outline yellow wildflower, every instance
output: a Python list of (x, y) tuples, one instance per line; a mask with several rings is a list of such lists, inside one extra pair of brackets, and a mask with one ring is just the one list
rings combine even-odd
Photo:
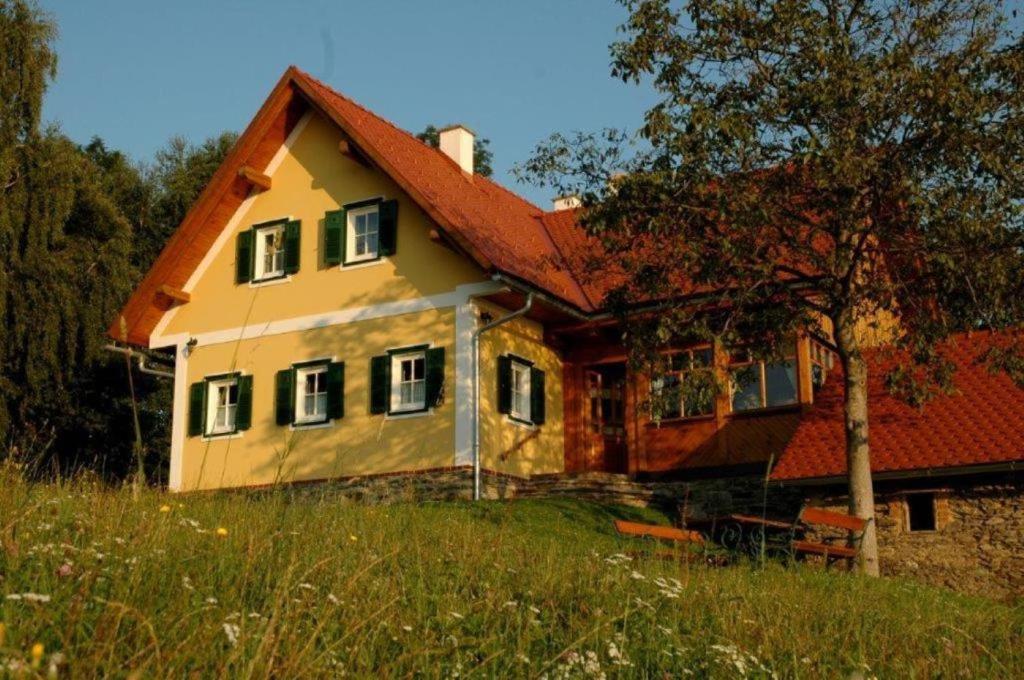
[(351, 540), (349, 541), (355, 542), (358, 540), (356, 536), (350, 534), (349, 539)]
[(37, 642), (32, 646), (31, 651), (31, 655), (32, 663), (33, 667), (38, 667), (41, 661), (44, 654), (45, 649), (43, 644)]
[(169, 505), (162, 505), (159, 510), (161, 513), (165, 513), (170, 511), (171, 509)]
[(218, 527), (216, 530), (216, 534), (223, 537), (228, 535), (228, 531), (226, 528), (222, 527)]

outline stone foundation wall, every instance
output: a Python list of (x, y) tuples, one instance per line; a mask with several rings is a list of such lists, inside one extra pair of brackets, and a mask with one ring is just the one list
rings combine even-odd
[[(1024, 598), (1024, 483), (1018, 480), (1009, 483), (947, 484), (918, 485), (900, 489), (882, 487), (876, 497), (876, 515), (881, 570), (884, 575), (902, 576), (967, 593), (1005, 599)], [(916, 493), (934, 493), (936, 529), (932, 531), (910, 531), (906, 497)], [(847, 512), (845, 496), (826, 494), (810, 498), (814, 504), (842, 512)]]

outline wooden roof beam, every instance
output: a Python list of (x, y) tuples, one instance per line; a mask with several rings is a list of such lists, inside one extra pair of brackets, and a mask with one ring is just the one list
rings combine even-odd
[(270, 190), (272, 181), (270, 177), (265, 174), (259, 172), (250, 166), (245, 165), (238, 169), (238, 175), (250, 183), (253, 187), (263, 191)]
[(346, 139), (342, 139), (339, 143), (339, 150), (342, 154), (365, 167), (369, 167), (370, 165), (368, 160), (364, 154), (350, 141)]
[(163, 284), (158, 288), (158, 295), (162, 296), (168, 299), (173, 303), (183, 304), (191, 301), (191, 295), (189, 292)]

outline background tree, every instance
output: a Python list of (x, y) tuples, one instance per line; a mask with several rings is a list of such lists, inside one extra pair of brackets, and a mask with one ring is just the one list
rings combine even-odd
[[(483, 176), (488, 177), (492, 176), (493, 170), (491, 164), (493, 160), (493, 155), (489, 148), (490, 139), (478, 137), (474, 139), (474, 172)], [(439, 129), (430, 123), (423, 131), (416, 135), (417, 138), (435, 148), (439, 148)]]
[[(76, 146), (55, 128), (41, 129), (40, 114), (47, 83), (56, 76), (56, 57), (51, 46), (57, 30), (50, 18), (27, 0), (0, 0), (0, 42), (5, 48), (0, 64), (0, 369), (0, 458), (10, 456), (39, 473), (63, 473), (87, 468), (116, 479), (132, 472), (132, 409), (123, 357), (103, 351), (106, 327), (230, 148), (235, 136), (227, 132), (196, 147), (174, 138), (149, 169), (134, 163), (96, 137), (85, 147)], [(169, 382), (138, 374), (134, 376), (142, 430), (147, 433), (144, 452), (149, 477), (164, 467), (169, 438), (171, 391)]]
[[(624, 40), (612, 46), (612, 74), (627, 82), (651, 84), (660, 96), (639, 130), (640, 145), (618, 132), (551, 137), (519, 172), (585, 198), (584, 224), (623, 271), (609, 299), (623, 321), (633, 354), (651, 357), (683, 336), (700, 336), (730, 345), (751, 341), (758, 352), (772, 354), (795, 330), (808, 327), (833, 336), (845, 377), (845, 427), (851, 513), (866, 518), (875, 516), (868, 436), (867, 367), (862, 356), (870, 327), (898, 317), (897, 340), (914, 362), (891, 376), (891, 385), (919, 401), (949, 385), (950, 370), (937, 348), (943, 338), (960, 329), (1009, 327), (1023, 320), (1024, 280), (1021, 202), (1022, 185), (1024, 45), (1008, 24), (1001, 5), (989, 0), (692, 0), (622, 0), (629, 12)], [(714, 315), (679, 304), (655, 318), (626, 315), (641, 301), (670, 300), (695, 286), (717, 292)], [(871, 522), (862, 542), (861, 569), (878, 574), (875, 528)]]

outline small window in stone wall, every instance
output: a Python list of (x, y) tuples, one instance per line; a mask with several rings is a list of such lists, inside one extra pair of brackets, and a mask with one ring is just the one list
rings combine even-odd
[(906, 501), (908, 521), (909, 532), (936, 531), (936, 518), (935, 493), (913, 493), (906, 496)]

